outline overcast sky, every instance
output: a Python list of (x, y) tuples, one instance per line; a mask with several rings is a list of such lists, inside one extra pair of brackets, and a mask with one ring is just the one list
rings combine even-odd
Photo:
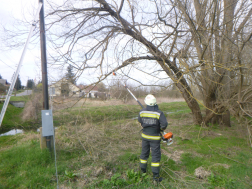
[[(0, 0), (0, 32), (1, 38), (4, 38), (5, 34), (3, 31), (3, 27), (15, 31), (14, 27), (18, 26), (15, 24), (17, 20), (32, 22), (34, 18), (35, 13), (38, 6), (38, 0)], [(22, 85), (26, 86), (27, 80), (32, 79), (37, 83), (41, 78), (41, 63), (40, 44), (38, 38), (36, 41), (36, 45), (29, 43), (22, 65), (20, 72), (20, 77)], [(13, 75), (17, 67), (24, 49), (25, 44), (21, 45), (18, 49), (10, 50), (5, 45), (7, 44), (0, 43), (0, 64), (1, 68), (0, 71), (0, 75), (10, 83)], [(65, 73), (61, 70), (56, 71), (50, 70), (48, 64), (48, 77), (49, 83), (58, 79)], [(28, 36), (29, 31), (31, 27), (30, 24), (27, 28), (21, 28), (26, 31), (27, 35), (23, 35), (23, 42), (25, 42)], [(89, 79), (83, 78), (85, 84), (92, 82), (89, 75)], [(32, 37), (30, 41), (34, 41), (35, 37)], [(47, 51), (50, 49), (47, 42)], [(82, 81), (78, 81), (77, 84), (84, 82)], [(47, 58), (50, 56), (47, 52)], [(37, 27), (39, 27), (39, 23), (37, 23)], [(45, 5), (47, 0), (44, 0)], [(61, 0), (54, 0), (59, 2)], [(48, 38), (48, 36), (45, 37)]]
[[(35, 13), (38, 6), (38, 0), (0, 0), (0, 34), (2, 39), (4, 35), (3, 28), (4, 26), (10, 30), (14, 29), (15, 23), (19, 18), (19, 20), (32, 22), (34, 18)], [(37, 83), (41, 78), (41, 64), (40, 45), (39, 40), (37, 35), (35, 46), (33, 42), (33, 44), (29, 44), (23, 62), (20, 72), (20, 77), (22, 85), (26, 86), (27, 80), (32, 79)], [(0, 74), (2, 77), (10, 82), (19, 62), (24, 48), (24, 44), (20, 46), (20, 48), (13, 50), (5, 50), (7, 49), (4, 45), (0, 43), (0, 67), (1, 65)], [(49, 83), (53, 78), (54, 82), (56, 78), (59, 79), (64, 73), (61, 69), (61, 76), (56, 71), (56, 74), (52, 73), (52, 71), (48, 69)], [(27, 35), (24, 35), (24, 42), (26, 41), (31, 26), (30, 25), (26, 28), (21, 28), (26, 31)], [(83, 77), (85, 85), (93, 81), (89, 80), (91, 75), (87, 75), (87, 78)], [(114, 77), (109, 77), (108, 80), (114, 80)], [(141, 80), (141, 72), (137, 74)], [(76, 84), (83, 83), (79, 79)], [(32, 42), (35, 38), (34, 37), (30, 39)], [(49, 50), (48, 43), (47, 45), (47, 51)], [(36, 26), (39, 27), (39, 22)], [(47, 52), (47, 59), (49, 56)], [(54, 0), (59, 1), (61, 0)]]
[[(4, 35), (3, 31), (3, 27), (7, 28), (11, 30), (13, 26), (16, 19), (23, 20), (32, 21), (35, 13), (38, 6), (38, 0), (0, 0), (0, 20), (1, 26), (0, 33), (2, 39)], [(33, 79), (37, 81), (40, 79), (41, 72), (40, 65), (40, 53), (39, 44), (38, 42), (37, 47), (33, 45), (29, 45), (24, 58), (20, 73), (21, 84), (26, 86), (27, 79)], [(19, 62), (24, 48), (24, 44), (20, 46), (20, 48), (13, 50), (5, 50), (7, 49), (2, 43), (0, 46), (0, 67), (1, 65), (0, 73), (3, 78), (8, 80), (8, 82), (12, 82), (11, 81), (12, 76), (16, 70), (17, 66)], [(30, 26), (23, 29), (27, 30), (27, 35), (24, 35), (24, 42), (27, 39), (30, 28)], [(39, 27), (39, 24), (36, 25)]]

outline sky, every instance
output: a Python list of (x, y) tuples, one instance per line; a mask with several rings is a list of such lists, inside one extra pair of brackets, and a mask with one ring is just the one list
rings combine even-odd
[[(29, 22), (33, 21), (36, 10), (38, 6), (38, 0), (0, 0), (0, 36), (2, 39), (4, 35), (2, 31), (3, 26), (11, 30), (14, 30), (15, 22), (17, 18), (22, 21), (29, 21)], [(41, 76), (40, 43), (38, 39), (33, 43), (28, 45), (28, 49), (26, 52), (22, 65), (20, 72), (20, 77), (22, 85), (26, 86), (27, 80), (32, 78), (36, 83), (41, 80)], [(17, 66), (19, 62), (24, 48), (24, 44), (19, 47), (21, 48), (10, 50), (6, 50), (6, 47), (0, 43), (0, 65), (1, 67), (0, 71), (0, 75), (10, 83), (13, 75), (16, 70)], [(26, 31), (27, 35), (24, 35), (23, 40), (25, 42), (28, 36), (29, 31), (31, 26), (26, 27), (28, 28), (21, 28)], [(50, 76), (54, 76), (58, 74), (51, 73), (54, 72), (48, 69), (49, 83), (50, 85)], [(90, 75), (86, 76), (83, 74), (84, 83), (91, 82), (85, 77), (90, 78)], [(32, 37), (31, 40), (32, 41), (36, 38)], [(61, 76), (64, 71), (61, 70)], [(78, 81), (77, 84), (82, 82), (83, 81)], [(114, 78), (109, 77), (112, 81)], [(47, 45), (47, 51), (49, 48), (47, 43)], [(39, 27), (39, 22), (36, 26)], [(47, 59), (49, 56), (47, 52)], [(55, 76), (53, 79), (55, 80)], [(54, 1), (60, 1), (56, 0)], [(142, 77), (139, 78), (142, 79)]]
[[(0, 0), (0, 22), (1, 26), (0, 32), (1, 38), (4, 38), (3, 27), (7, 28), (11, 31), (14, 26), (16, 19), (24, 21), (26, 20), (31, 21), (33, 20), (33, 16), (35, 13), (38, 6), (38, 0)], [(26, 86), (27, 80), (32, 79), (37, 82), (41, 79), (40, 47), (39, 40), (37, 40), (37, 44), (33, 45), (29, 44), (23, 60), (22, 66), (20, 72), (20, 77), (22, 85)], [(1, 65), (0, 74), (3, 79), (7, 79), (8, 82), (11, 82), (11, 79), (16, 69), (19, 62), (24, 49), (24, 44), (19, 47), (19, 48), (11, 50), (7, 49), (2, 43), (0, 46), (0, 67)], [(28, 36), (29, 31), (32, 26), (27, 26), (29, 27), (23, 29), (27, 31), (27, 34), (23, 36), (25, 42)], [(39, 27), (39, 24), (36, 25)], [(33, 40), (33, 38), (30, 39)]]
[[(38, 6), (38, 0), (0, 0), (0, 37), (4, 38), (5, 34), (3, 32), (2, 28), (4, 27), (14, 31), (15, 24), (17, 20), (26, 21), (33, 21), (36, 10)], [(36, 40), (36, 45), (29, 43), (22, 65), (19, 76), (20, 76), (21, 82), (22, 85), (26, 86), (28, 79), (33, 79), (36, 83), (41, 80), (41, 63), (40, 44), (39, 40)], [(1, 68), (0, 71), (0, 75), (10, 83), (13, 75), (16, 70), (22, 54), (24, 49), (25, 42), (28, 36), (31, 25), (26, 28), (22, 28), (27, 34), (23, 36), (23, 40), (24, 44), (17, 49), (10, 50), (3, 44), (0, 43), (0, 64)], [(63, 70), (60, 70), (61, 76), (59, 75), (59, 71), (54, 74), (52, 70), (50, 70), (48, 64), (48, 79), (50, 84), (51, 80), (55, 81), (55, 77), (51, 78), (49, 77), (57, 75), (56, 79), (57, 78), (62, 77)], [(76, 82), (78, 83), (90, 83), (94, 82), (90, 80), (90, 76), (84, 77), (85, 73), (82, 77), (83, 81)], [(47, 51), (50, 49), (47, 42)], [(32, 37), (30, 41), (32, 41), (36, 38)], [(49, 56), (47, 52), (47, 61)], [(37, 23), (37, 27), (39, 27), (39, 23)], [(46, 0), (43, 2), (46, 3)], [(48, 38), (48, 36), (45, 37)]]

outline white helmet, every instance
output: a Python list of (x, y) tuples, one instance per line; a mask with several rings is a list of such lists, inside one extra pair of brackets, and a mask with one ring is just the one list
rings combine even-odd
[(145, 102), (146, 105), (152, 106), (156, 105), (156, 99), (153, 95), (149, 94), (145, 97), (144, 103)]

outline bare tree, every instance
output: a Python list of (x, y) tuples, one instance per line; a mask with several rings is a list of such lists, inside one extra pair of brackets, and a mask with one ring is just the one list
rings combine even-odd
[(243, 78), (243, 74), (239, 72), (238, 67), (242, 68), (241, 58), (239, 58), (244, 49), (244, 45), (251, 39), (251, 25), (248, 24), (251, 20), (252, 9), (251, 2), (245, 0), (241, 2), (234, 0), (229, 0), (219, 1), (215, 0), (211, 1), (204, 0), (185, 1), (178, 0), (174, 2), (181, 13), (190, 32), (190, 38), (193, 43), (193, 47), (196, 51), (197, 63), (189, 68), (190, 74), (193, 79), (203, 94), (204, 105), (206, 106), (206, 112), (205, 123), (210, 121), (220, 123), (230, 127), (230, 110), (232, 105), (231, 101), (232, 97), (232, 90), (243, 86), (243, 83), (238, 83), (234, 81), (240, 80), (239, 75)]
[[(78, 65), (74, 62), (78, 68), (81, 75), (83, 69), (92, 68), (90, 69), (100, 68), (100, 73), (99, 80), (105, 79), (111, 72), (141, 61), (146, 61), (146, 64), (152, 64), (151, 67), (155, 66), (160, 68), (171, 78), (176, 82), (177, 86), (182, 93), (188, 105), (192, 111), (195, 123), (201, 124), (203, 120), (199, 106), (183, 74), (182, 70), (180, 70), (176, 61), (176, 56), (171, 57), (178, 34), (178, 23), (174, 26), (169, 24), (168, 25), (158, 18), (157, 14), (152, 14), (153, 9), (149, 12), (145, 13), (145, 3), (141, 3), (141, 7), (136, 1), (122, 1), (117, 3), (113, 1), (107, 2), (104, 0), (99, 0), (91, 3), (86, 1), (81, 7), (81, 2), (65, 3), (64, 6), (59, 7), (50, 13), (51, 17), (59, 19), (51, 21), (51, 31), (56, 31), (53, 26), (59, 27), (60, 24), (64, 23), (65, 28), (62, 28), (59, 33), (55, 34), (62, 42), (61, 46), (68, 45), (68, 51), (62, 54), (64, 58), (71, 59), (79, 47), (82, 51), (82, 63)], [(104, 67), (113, 67), (113, 64), (106, 64), (106, 60), (112, 52), (117, 58), (117, 66), (107, 72), (104, 72)], [(172, 42), (169, 52), (166, 52), (168, 42)], [(149, 1), (148, 6), (153, 6), (157, 3)], [(175, 11), (172, 6), (168, 6), (171, 11)], [(164, 28), (168, 33), (164, 32), (158, 35)], [(153, 74), (150, 70), (148, 74)], [(138, 69), (144, 70), (142, 67)], [(84, 41), (89, 41), (88, 44)], [(92, 38), (92, 45), (90, 42)]]
[[(106, 0), (85, 1), (69, 0), (58, 6), (54, 1), (49, 2), (50, 9), (47, 15), (47, 38), (50, 42), (49, 46), (52, 50), (48, 50), (50, 59), (49, 60), (53, 67), (57, 66), (63, 68), (65, 62), (71, 64), (76, 71), (75, 78), (83, 77), (83, 73), (96, 84), (105, 79), (116, 71), (132, 80), (138, 81), (141, 86), (155, 86), (159, 80), (170, 85), (170, 78), (182, 95), (192, 112), (194, 123), (199, 124), (205, 124), (211, 122), (215, 122), (230, 126), (230, 113), (234, 108), (234, 100), (241, 100), (243, 87), (249, 76), (248, 72), (251, 62), (247, 61), (245, 57), (247, 44), (251, 42), (251, 22), (252, 6), (249, 0), (238, 1), (234, 0), (151, 0), (147, 1), (135, 0)], [(201, 101), (194, 96), (196, 91), (201, 94), (206, 111), (206, 115), (204, 118), (199, 105)], [(145, 80), (141, 80), (137, 77), (140, 73), (146, 75)]]
[[(62, 58), (72, 62), (79, 70), (77, 75), (81, 75), (84, 70), (90, 69), (98, 75), (98, 82), (104, 79), (114, 71), (122, 69), (124, 74), (130, 77), (130, 68), (138, 70), (152, 77), (159, 78), (162, 71), (173, 81), (182, 94), (193, 114), (194, 122), (198, 124), (207, 123), (211, 121), (230, 126), (230, 100), (232, 96), (231, 89), (235, 87), (234, 82), (240, 79), (236, 69), (242, 61), (241, 55), (245, 44), (251, 39), (250, 26), (252, 10), (250, 1), (245, 0), (241, 2), (233, 0), (214, 1), (204, 0), (191, 0), (139, 1), (135, 0), (129, 1), (113, 1), (97, 0), (92, 2), (74, 1), (67, 1), (61, 6), (51, 5), (52, 10), (47, 17), (51, 19), (49, 31), (53, 33), (51, 40), (58, 49), (68, 48), (65, 52), (61, 51), (57, 60)], [(204, 104), (206, 108), (206, 117), (203, 118), (199, 105), (199, 100), (195, 98), (192, 88), (194, 84), (202, 94)], [(138, 81), (144, 85), (149, 84)]]

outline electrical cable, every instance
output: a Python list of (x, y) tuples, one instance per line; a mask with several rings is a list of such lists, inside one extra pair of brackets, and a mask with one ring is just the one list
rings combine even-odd
[[(57, 189), (59, 189), (58, 177), (57, 166), (56, 150), (55, 139), (55, 127), (54, 129), (54, 133), (53, 137), (54, 145), (54, 149), (55, 163), (56, 176), (57, 184)], [(53, 102), (51, 98), (51, 111), (53, 107)]]
[(6, 63), (4, 61), (0, 60), (1, 62), (10, 68), (14, 70), (16, 70), (14, 68), (10, 66)]
[(57, 185), (57, 189), (59, 189), (58, 176), (57, 168), (57, 164), (56, 151), (55, 138), (55, 129), (54, 132), (54, 137), (53, 135), (54, 143), (54, 149), (55, 159), (55, 163), (56, 175)]

